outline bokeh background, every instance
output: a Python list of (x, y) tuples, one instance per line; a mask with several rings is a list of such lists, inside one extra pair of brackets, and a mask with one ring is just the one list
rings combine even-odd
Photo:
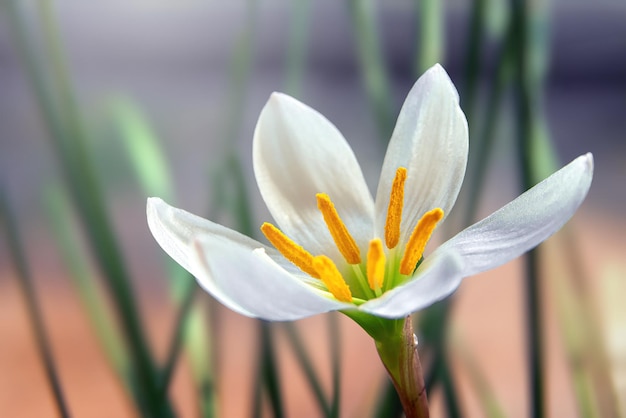
[[(183, 0), (175, 2), (57, 0), (49, 9), (60, 34), (65, 63), (86, 131), (87, 145), (132, 282), (143, 326), (155, 356), (161, 363), (166, 357), (180, 298), (172, 297), (164, 255), (150, 235), (145, 220), (145, 191), (133, 168), (133, 135), (151, 135), (160, 147), (169, 171), (153, 173), (170, 179), (172, 204), (203, 215), (214, 207), (219, 182), (229, 185), (233, 174), (219, 175), (225, 156), (234, 151), (240, 165), (255, 228), (270, 217), (255, 186), (251, 162), (251, 142), (255, 121), (271, 91), (287, 91), (327, 116), (342, 132), (356, 152), (370, 187), (374, 190), (387, 142), (366, 84), (368, 65), (360, 49), (363, 40), (354, 11), (356, 1), (217, 1)], [(626, 3), (620, 0), (528, 2), (540, 18), (532, 36), (542, 38), (546, 53), (537, 61), (547, 69), (540, 105), (561, 165), (583, 153), (594, 152), (594, 181), (587, 200), (570, 224), (577, 264), (593, 309), (582, 312), (598, 323), (601, 345), (618, 399), (626, 398), (626, 264), (626, 219)], [(62, 190), (62, 163), (57, 158), (20, 50), (14, 16), (4, 1), (0, 18), (0, 171), (7, 199), (15, 212), (64, 394), (74, 417), (137, 416), (134, 404), (110, 365), (71, 280), (55, 235), (55, 217), (50, 215), (49, 196)], [(530, 414), (522, 261), (517, 261), (464, 282), (456, 295), (449, 320), (448, 355), (464, 416), (487, 416), (480, 391), (491, 393), (505, 416), (520, 417)], [(0, 417), (57, 417), (8, 245), (0, 239)], [(213, 305), (208, 358), (213, 359), (219, 416), (232, 417), (251, 415), (259, 346), (257, 323)], [(572, 371), (572, 325), (562, 301), (561, 271), (544, 260), (559, 258), (556, 241), (550, 239), (542, 261), (543, 317), (546, 408), (547, 416), (575, 416), (579, 410), (576, 373)], [(385, 69), (392, 122), (420, 71), (416, 59), (424, 45), (420, 1), (362, 2), (377, 31), (380, 50), (378, 62)], [(341, 417), (369, 416), (386, 378), (370, 339), (357, 325), (337, 315), (341, 338)], [(509, 88), (499, 107), (494, 147), (477, 214), (486, 215), (520, 193), (513, 96)], [(440, 60), (463, 95), (467, 91), (466, 74), (469, 23), (475, 2), (457, 0), (441, 3)], [(476, 90), (475, 123), (469, 133), (479, 132), (511, 6), (508, 1), (488, 0)], [(322, 416), (282, 328), (273, 328), (286, 416)], [(332, 381), (326, 317), (316, 317), (296, 323), (326, 391)], [(180, 416), (198, 416), (200, 403), (189, 354), (183, 354), (176, 367), (169, 395)], [(38, 3), (26, 1), (18, 9), (27, 33), (36, 40), (39, 56), (47, 56), (45, 29), (40, 28)], [(78, 256), (95, 265), (79, 223), (75, 222)], [(431, 396), (434, 417), (448, 414), (440, 387)], [(206, 309), (211, 297), (203, 293), (195, 301)], [(221, 213), (221, 222), (236, 226), (236, 218)], [(112, 305), (104, 285), (97, 290)], [(301, 56), (288, 51), (295, 41)], [(76, 211), (67, 206), (71, 219)]]

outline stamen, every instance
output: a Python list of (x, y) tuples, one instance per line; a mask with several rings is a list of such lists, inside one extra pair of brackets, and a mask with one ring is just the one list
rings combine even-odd
[(341, 219), (334, 205), (327, 194), (320, 193), (316, 195), (318, 207), (321, 212), (333, 239), (338, 249), (349, 264), (358, 264), (361, 262), (360, 251), (355, 241), (348, 231), (345, 225)]
[(396, 174), (392, 185), (385, 226), (385, 240), (387, 248), (392, 249), (398, 244), (400, 235), (400, 229), (402, 214), (404, 195), (404, 187), (407, 174), (407, 169), (403, 167), (399, 167), (396, 172)]
[(436, 208), (424, 214), (417, 224), (410, 237), (400, 264), (400, 273), (404, 275), (409, 275), (414, 271), (418, 261), (419, 261), (428, 242), (438, 222), (443, 218), (444, 214), (443, 210), (439, 208)]
[(287, 259), (303, 271), (316, 278), (320, 278), (316, 270), (313, 266), (313, 255), (307, 251), (288, 237), (272, 224), (265, 222), (260, 228), (262, 232), (274, 247)]
[(369, 242), (369, 248), (367, 256), (367, 273), (368, 283), (371, 289), (374, 290), (381, 289), (385, 278), (385, 265), (386, 259), (384, 251), (383, 252), (382, 242), (379, 238), (375, 238)]
[(352, 302), (352, 295), (350, 289), (332, 260), (328, 257), (323, 255), (313, 257), (313, 266), (323, 283), (325, 284), (329, 291), (337, 300), (345, 302)]

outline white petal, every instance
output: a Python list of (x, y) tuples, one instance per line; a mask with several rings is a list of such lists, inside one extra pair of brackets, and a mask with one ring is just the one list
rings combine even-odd
[(416, 272), (412, 280), (387, 292), (380, 297), (367, 302), (359, 307), (359, 309), (379, 316), (390, 318), (400, 318), (427, 307), (451, 294), (460, 284), (463, 277), (463, 267), (461, 258), (451, 250), (447, 252), (441, 252), (437, 255), (424, 260)]
[(385, 158), (376, 197), (376, 223), (378, 236), (383, 236), (391, 187), (397, 168), (407, 167), (403, 216), (401, 230), (400, 246), (406, 242), (416, 224), (426, 211), (440, 207), (446, 216), (454, 204), (460, 189), (465, 172), (468, 150), (468, 128), (466, 119), (459, 105), (458, 93), (444, 69), (438, 64), (428, 70), (415, 84), (409, 93), (400, 112)]
[[(276, 251), (242, 234), (167, 204), (159, 198), (148, 198), (147, 215), (149, 227), (158, 244), (177, 262), (196, 277), (200, 285), (226, 306), (243, 315), (273, 320), (285, 320), (319, 313), (312, 308), (318, 308), (319, 312), (326, 312), (336, 306), (345, 306), (340, 303), (319, 295), (314, 288), (303, 283), (311, 279), (286, 260)], [(262, 315), (260, 308), (247, 309), (250, 299), (247, 289), (255, 289), (256, 295), (265, 295), (266, 301), (259, 301), (260, 305), (274, 304), (284, 310), (275, 311), (276, 315)], [(285, 312), (285, 305), (293, 304), (299, 305), (302, 300), (306, 301), (305, 306), (294, 306), (292, 312)], [(215, 276), (209, 273), (209, 265), (214, 265)], [(260, 284), (268, 284), (268, 289), (257, 289)], [(298, 281), (297, 276), (301, 275), (302, 283)], [(231, 266), (221, 266), (229, 261)], [(271, 273), (272, 278), (262, 277)], [(300, 297), (298, 292), (307, 293)], [(199, 253), (199, 247), (206, 250)], [(259, 250), (263, 253), (262, 257), (258, 255)]]
[(354, 305), (340, 302), (333, 299), (303, 282), (295, 276), (288, 273), (265, 254), (265, 250), (260, 248), (252, 251), (243, 246), (234, 245), (226, 246), (208, 237), (204, 237), (196, 242), (196, 259), (199, 284), (230, 308), (248, 316), (275, 321), (295, 320), (324, 312), (354, 307)]
[(195, 251), (192, 247), (195, 240), (199, 237), (205, 235), (212, 235), (214, 239), (228, 242), (232, 241), (250, 249), (265, 247), (260, 243), (240, 233), (180, 209), (170, 206), (161, 199), (153, 197), (147, 200), (147, 217), (149, 229), (158, 243), (165, 251), (171, 257), (184, 268), (195, 275), (190, 259)]
[(558, 230), (570, 219), (587, 195), (593, 175), (593, 158), (590, 153), (578, 158), (488, 217), (461, 232), (436, 250), (446, 252), (451, 250), (461, 255), (465, 267), (464, 276), (476, 274), (499, 266), (517, 257), (536, 246)]
[(329, 195), (349, 231), (364, 251), (373, 234), (373, 201), (357, 161), (351, 149), (339, 131), (321, 114), (300, 102), (284, 94), (273, 93), (261, 113), (255, 130), (253, 148), (254, 169), (259, 189), (272, 215), (285, 234), (314, 254), (325, 254), (336, 260), (342, 260), (317, 207), (316, 193), (325, 193)]

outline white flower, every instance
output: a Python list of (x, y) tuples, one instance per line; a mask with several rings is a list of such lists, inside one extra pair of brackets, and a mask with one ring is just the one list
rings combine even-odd
[(461, 232), (422, 259), (424, 248), (434, 229), (454, 205), (464, 176), (468, 150), (468, 127), (455, 88), (442, 67), (437, 65), (425, 73), (412, 88), (402, 108), (386, 154), (375, 200), (371, 196), (353, 152), (339, 131), (319, 113), (289, 96), (273, 93), (259, 116), (253, 140), (254, 170), (259, 189), (279, 229), (268, 223), (260, 227), (273, 246), (265, 245), (237, 232), (168, 205), (158, 198), (148, 198), (147, 213), (149, 227), (156, 240), (170, 256), (195, 276), (202, 287), (229, 308), (244, 315), (271, 320), (293, 320), (338, 309), (352, 316), (358, 315), (400, 318), (428, 306), (452, 293), (464, 278), (499, 266), (533, 248), (560, 228), (575, 212), (587, 194), (592, 179), (593, 161), (591, 154), (583, 155), (493, 214)]

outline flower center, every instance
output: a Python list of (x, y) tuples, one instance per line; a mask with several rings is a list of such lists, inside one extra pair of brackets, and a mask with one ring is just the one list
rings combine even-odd
[[(424, 214), (413, 229), (398, 265), (395, 256), (395, 250), (400, 240), (402, 213), (404, 202), (404, 188), (408, 170), (401, 166), (397, 171), (392, 185), (385, 226), (385, 242), (391, 260), (387, 264), (387, 256), (380, 238), (370, 240), (365, 266), (361, 266), (362, 261), (359, 247), (344, 223), (329, 196), (324, 193), (316, 194), (317, 204), (333, 240), (339, 251), (352, 269), (344, 273), (352, 272), (361, 289), (351, 289), (334, 261), (325, 255), (313, 255), (292, 240), (270, 223), (263, 223), (261, 230), (272, 245), (287, 259), (307, 274), (322, 281), (330, 293), (338, 300), (345, 302), (362, 303), (363, 301), (352, 296), (352, 291), (358, 291), (367, 299), (380, 296), (384, 292), (397, 284), (394, 278), (400, 275), (403, 279), (412, 274), (421, 258), (427, 243), (444, 214), (442, 209), (436, 208)], [(388, 283), (385, 283), (387, 266)], [(361, 268), (365, 267), (366, 277)]]

